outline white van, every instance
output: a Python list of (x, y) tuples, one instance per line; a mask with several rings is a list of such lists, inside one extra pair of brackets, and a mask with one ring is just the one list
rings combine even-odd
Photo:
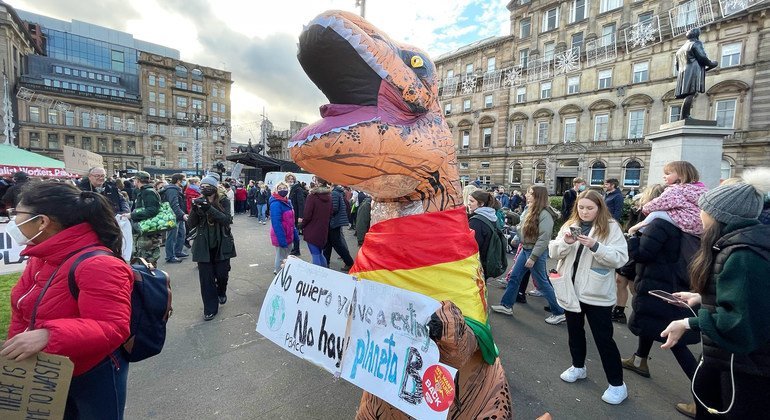
[[(285, 179), (285, 175), (290, 172), (268, 172), (265, 176), (265, 180), (264, 180), (271, 192), (275, 190), (275, 185)], [(315, 177), (316, 176), (312, 174), (302, 173), (294, 173), (298, 182), (304, 182), (308, 187)]]

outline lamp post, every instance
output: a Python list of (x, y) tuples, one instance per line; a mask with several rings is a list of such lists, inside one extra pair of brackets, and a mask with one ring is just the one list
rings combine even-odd
[(201, 175), (200, 171), (200, 167), (202, 164), (202, 143), (199, 137), (199, 130), (200, 128), (208, 126), (208, 116), (202, 116), (197, 109), (191, 121), (188, 119), (189, 125), (195, 129), (195, 139), (194, 148), (193, 152), (196, 170), (196, 175), (200, 177)]

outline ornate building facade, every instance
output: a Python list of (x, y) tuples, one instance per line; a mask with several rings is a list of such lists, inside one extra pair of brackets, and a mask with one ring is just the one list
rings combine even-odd
[(449, 125), (456, 140), (461, 177), (465, 182), (479, 179), (483, 183), (521, 189), (536, 183), (545, 184), (553, 195), (571, 187), (571, 179), (579, 175), (598, 187), (605, 178), (618, 178), (624, 191), (645, 186), (651, 147), (645, 136), (679, 117), (682, 102), (674, 98), (675, 83), (674, 54), (684, 42), (684, 30), (700, 25), (706, 52), (721, 65), (707, 74), (707, 93), (698, 96), (693, 106), (693, 118), (716, 120), (720, 126), (735, 128), (735, 134), (725, 139), (722, 167), (722, 178), (740, 175), (745, 168), (770, 164), (770, 30), (769, 4), (726, 15), (717, 1), (623, 1), (609, 0), (535, 1), (517, 0), (508, 3), (511, 20), (511, 35), (484, 40), (439, 57), (435, 62), (442, 79), (440, 98)]

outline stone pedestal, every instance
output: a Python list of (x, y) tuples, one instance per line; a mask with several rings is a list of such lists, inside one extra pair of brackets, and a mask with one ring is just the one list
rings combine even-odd
[(648, 135), (647, 139), (651, 144), (651, 156), (648, 171), (647, 185), (650, 185), (663, 182), (663, 168), (667, 162), (682, 160), (690, 162), (698, 169), (701, 181), (709, 188), (713, 188), (719, 184), (721, 175), (722, 146), (724, 137), (734, 133), (734, 129), (717, 127), (716, 121), (698, 120), (682, 120), (662, 125), (660, 131)]

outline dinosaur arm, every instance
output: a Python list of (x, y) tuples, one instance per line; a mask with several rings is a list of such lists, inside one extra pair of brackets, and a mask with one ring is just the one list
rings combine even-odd
[[(455, 304), (450, 301), (443, 301), (441, 307), (434, 314), (430, 323), (431, 331), (431, 338), (434, 338), (440, 351), (440, 362), (441, 362), (458, 369), (465, 365), (473, 354), (478, 350), (478, 343), (473, 331), (466, 323), (461, 311)], [(440, 337), (437, 335), (440, 330)], [(440, 329), (438, 332), (434, 329)]]

